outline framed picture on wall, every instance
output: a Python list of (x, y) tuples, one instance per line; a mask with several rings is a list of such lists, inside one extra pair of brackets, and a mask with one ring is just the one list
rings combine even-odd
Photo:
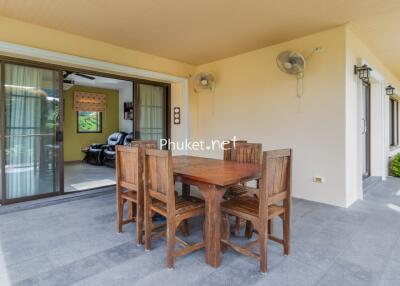
[(133, 102), (124, 102), (124, 120), (133, 120)]

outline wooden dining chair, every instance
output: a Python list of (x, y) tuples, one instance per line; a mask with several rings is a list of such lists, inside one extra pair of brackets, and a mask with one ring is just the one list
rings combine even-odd
[[(223, 236), (222, 243), (226, 246), (231, 248), (239, 253), (253, 257), (260, 261), (260, 272), (267, 272), (267, 240), (270, 239), (283, 245), (284, 255), (289, 255), (290, 248), (290, 222), (291, 200), (291, 173), (292, 149), (285, 149), (283, 150), (268, 151), (263, 153), (262, 168), (262, 174), (258, 198), (247, 196), (237, 197), (222, 203), (221, 207), (223, 214)], [(229, 214), (251, 222), (258, 232), (259, 236), (257, 241), (251, 242), (245, 246), (240, 246), (231, 242), (230, 239)], [(280, 217), (283, 221), (283, 239), (278, 238), (268, 232), (268, 222), (276, 217)], [(259, 253), (257, 254), (251, 250), (259, 244)]]
[[(224, 150), (224, 159), (227, 160), (235, 161), (244, 163), (261, 164), (262, 150), (262, 144), (256, 143), (247, 143), (247, 141), (242, 140), (240, 141), (230, 141), (230, 144), (225, 152)], [(230, 199), (250, 194), (250, 192), (256, 193), (254, 188), (250, 189), (246, 184), (248, 182), (242, 182), (229, 188), (224, 195), (224, 199)], [(240, 230), (244, 224), (244, 221), (237, 216), (235, 226), (233, 227), (233, 231), (236, 235), (240, 235)], [(251, 228), (250, 222), (246, 222), (248, 230)], [(259, 184), (259, 180), (256, 180), (257, 188)], [(247, 234), (247, 238), (251, 235)]]
[[(137, 147), (121, 146), (116, 146), (116, 193), (117, 215), (117, 222), (118, 232), (121, 233), (124, 224), (130, 223), (136, 221), (136, 241), (137, 245), (141, 245), (143, 242), (143, 202), (144, 196), (143, 173), (143, 162), (141, 153), (143, 150)], [(130, 203), (131, 209), (128, 213), (128, 218), (124, 221), (123, 212), (125, 203)]]
[[(116, 171), (117, 187), (116, 191), (117, 197), (117, 224), (119, 233), (123, 232), (123, 225), (132, 222), (136, 222), (136, 236), (137, 244), (142, 244), (142, 235), (137, 234), (143, 230), (144, 188), (144, 161), (145, 149), (149, 148), (153, 149), (158, 147), (156, 141), (132, 141), (129, 146), (117, 146), (116, 157)], [(124, 220), (123, 215), (124, 205), (128, 203), (127, 219)]]
[[(151, 244), (153, 235), (160, 236), (166, 236), (167, 240), (167, 268), (173, 268), (175, 257), (182, 256), (204, 247), (204, 242), (200, 242), (192, 245), (190, 245), (176, 236), (176, 231), (180, 224), (186, 220), (193, 217), (204, 215), (204, 202), (200, 199), (189, 196), (176, 196), (174, 189), (174, 180), (172, 168), (172, 160), (171, 151), (161, 150), (146, 149), (145, 154), (145, 162), (146, 166), (145, 179), (145, 195), (144, 199), (145, 205), (145, 250), (151, 250)], [(166, 231), (160, 232), (153, 232), (152, 217), (153, 211), (165, 217), (167, 226)], [(176, 242), (183, 247), (180, 251), (175, 251)]]

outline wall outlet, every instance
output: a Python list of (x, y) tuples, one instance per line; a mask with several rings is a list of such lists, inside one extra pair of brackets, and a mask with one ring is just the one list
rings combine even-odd
[(325, 178), (321, 176), (314, 176), (313, 178), (313, 182), (317, 183), (321, 183), (325, 182)]

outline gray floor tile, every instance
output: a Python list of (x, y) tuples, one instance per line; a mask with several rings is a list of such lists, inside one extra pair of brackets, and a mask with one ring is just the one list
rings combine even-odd
[(379, 286), (391, 286), (398, 285), (400, 282), (400, 262), (392, 260), (387, 264), (387, 265), (379, 283)]
[(373, 285), (376, 283), (376, 279), (374, 279), (374, 275), (373, 271), (364, 267), (359, 264), (352, 263), (342, 259), (337, 259), (330, 269), (326, 273), (318, 283), (318, 285), (325, 286), (360, 286)]
[[(204, 250), (176, 259), (174, 271), (166, 270), (166, 241), (162, 239), (153, 242), (153, 250), (148, 253), (135, 245), (135, 224), (125, 225), (123, 234), (116, 234), (115, 194), (106, 192), (92, 197), (41, 204), (36, 207), (17, 208), (11, 212), (0, 212), (0, 285), (137, 285), (342, 285), (394, 285), (399, 280), (400, 258), (400, 213), (388, 206), (400, 203), (397, 193), (400, 188), (400, 179), (389, 178), (387, 181), (375, 184), (370, 187), (364, 201), (357, 202), (348, 209), (338, 208), (304, 200), (293, 199), (291, 253), (289, 257), (282, 256), (282, 246), (271, 241), (268, 245), (268, 258), (269, 272), (265, 275), (259, 274), (259, 262), (229, 250), (223, 254), (221, 267), (217, 269), (207, 266), (204, 261)], [(192, 219), (190, 223), (191, 234), (185, 239), (191, 243), (202, 239), (202, 219)], [(275, 222), (275, 234), (281, 236), (281, 224), (278, 218)], [(247, 243), (246, 239), (233, 237), (234, 242)]]

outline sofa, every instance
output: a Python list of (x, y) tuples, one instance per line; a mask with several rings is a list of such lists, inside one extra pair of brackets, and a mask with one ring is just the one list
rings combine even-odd
[[(108, 146), (108, 147), (104, 149), (103, 156), (103, 164), (106, 166), (110, 167), (115, 168), (115, 160), (116, 156), (115, 149), (115, 145), (113, 146)], [(123, 142), (120, 144), (117, 145), (122, 145), (129, 146), (131, 143), (133, 139), (133, 135), (132, 133), (128, 133), (124, 138)]]
[[(115, 146), (118, 145), (122, 145), (127, 135), (125, 132), (115, 132), (108, 137), (107, 142), (106, 144), (91, 144), (88, 149), (86, 155), (85, 161), (90, 164), (99, 165), (103, 165), (104, 163), (104, 159), (106, 152), (111, 153), (109, 152), (114, 152), (114, 159), (115, 157)], [(110, 162), (107, 162), (107, 166), (111, 166), (111, 167), (115, 166), (115, 161), (112, 165)]]

